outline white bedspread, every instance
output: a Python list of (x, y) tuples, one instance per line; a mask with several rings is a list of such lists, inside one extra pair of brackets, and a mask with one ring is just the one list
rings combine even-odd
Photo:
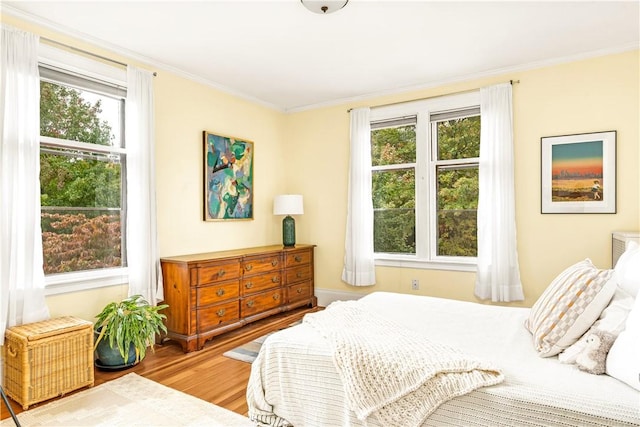
[[(359, 300), (363, 306), (383, 315), (391, 321), (430, 340), (450, 346), (472, 356), (492, 362), (502, 370), (505, 380), (500, 384), (476, 390), (443, 403), (425, 422), (425, 426), (612, 426), (640, 425), (640, 392), (609, 376), (588, 374), (571, 365), (560, 364), (556, 358), (540, 358), (533, 348), (531, 336), (523, 325), (530, 309), (477, 304), (444, 299), (388, 293), (373, 293)], [(305, 323), (271, 335), (264, 344), (257, 359), (253, 364), (247, 392), (250, 417), (267, 425), (304, 427), (319, 426), (383, 426), (375, 417), (369, 417), (366, 422), (359, 420), (348, 406), (341, 379), (332, 359), (332, 350), (315, 330)]]
[(333, 303), (324, 311), (306, 315), (303, 321), (318, 332), (332, 349), (334, 362), (343, 384), (348, 405), (355, 413), (359, 420), (364, 421), (373, 414), (382, 425), (389, 426), (408, 427), (419, 426), (443, 402), (481, 387), (497, 384), (503, 380), (503, 376), (496, 367), (485, 361), (470, 357), (457, 350), (426, 339), (413, 331), (407, 330), (352, 301)]

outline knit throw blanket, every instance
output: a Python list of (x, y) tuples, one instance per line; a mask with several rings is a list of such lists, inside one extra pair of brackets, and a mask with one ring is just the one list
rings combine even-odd
[(488, 363), (465, 355), (459, 351), (427, 340), (416, 333), (407, 330), (358, 305), (355, 301), (333, 302), (323, 311), (306, 315), (303, 320), (329, 341), (333, 351), (333, 359), (343, 384), (347, 402), (359, 420), (364, 421), (373, 414), (383, 426), (419, 426), (441, 404), (453, 398), (470, 392), (478, 388), (502, 382), (504, 378), (500, 370)]

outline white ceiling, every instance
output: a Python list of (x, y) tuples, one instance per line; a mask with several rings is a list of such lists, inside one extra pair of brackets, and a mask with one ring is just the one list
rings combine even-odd
[(122, 1), (4, 1), (2, 11), (113, 50), (149, 64), (157, 71), (168, 70), (283, 111), (292, 111), (500, 73), (637, 48), (640, 44), (640, 1), (613, 2), (553, 1), (524, 2), (520, 1), (397, 1), (351, 0), (343, 9), (328, 15), (311, 13), (296, 0)]

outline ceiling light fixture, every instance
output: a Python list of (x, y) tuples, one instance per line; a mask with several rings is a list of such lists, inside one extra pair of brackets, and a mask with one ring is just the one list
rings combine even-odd
[(322, 14), (326, 14), (334, 12), (343, 8), (348, 2), (348, 0), (301, 0), (301, 3), (309, 10), (315, 13)]

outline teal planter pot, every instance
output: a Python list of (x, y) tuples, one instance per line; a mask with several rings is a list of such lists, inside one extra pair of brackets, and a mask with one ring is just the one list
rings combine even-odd
[[(109, 341), (106, 337), (101, 340), (95, 350), (95, 357), (96, 355), (95, 365), (99, 368), (113, 370), (124, 369), (135, 365), (136, 355), (134, 344), (130, 344), (127, 360), (125, 361), (117, 348), (110, 348)], [(94, 330), (94, 336), (96, 340), (100, 332)]]

